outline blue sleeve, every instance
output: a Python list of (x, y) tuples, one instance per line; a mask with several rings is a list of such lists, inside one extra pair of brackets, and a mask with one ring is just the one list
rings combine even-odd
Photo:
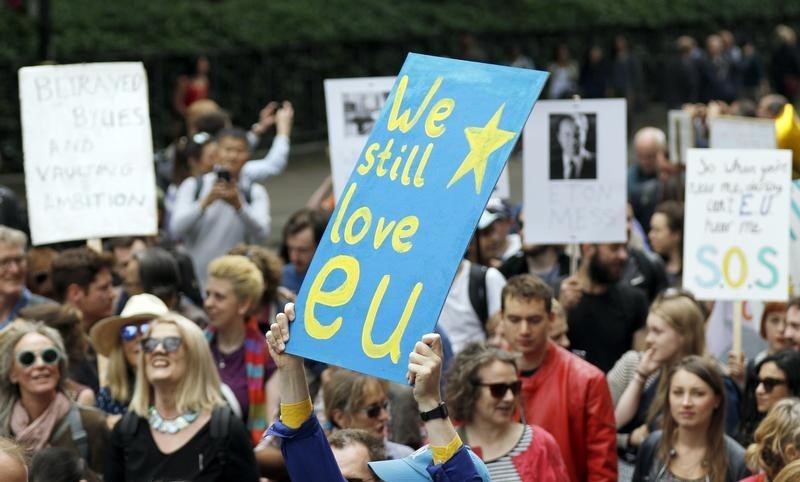
[(740, 419), (739, 413), (740, 413), (739, 406), (741, 397), (739, 389), (735, 382), (729, 377), (724, 378), (726, 402), (726, 425), (725, 431), (728, 436), (735, 437), (738, 431)]
[(427, 469), (434, 482), (482, 482), (482, 479), (469, 454), (468, 448), (464, 445), (451, 458), (442, 464), (428, 466)]
[[(328, 482), (333, 481), (346, 482), (341, 473), (322, 429), (316, 417), (313, 415), (297, 429), (292, 429), (277, 421), (268, 429), (267, 434), (278, 437), (282, 440), (281, 451), (291, 480), (311, 482)], [(469, 480), (467, 479), (440, 479), (445, 481), (450, 480)]]

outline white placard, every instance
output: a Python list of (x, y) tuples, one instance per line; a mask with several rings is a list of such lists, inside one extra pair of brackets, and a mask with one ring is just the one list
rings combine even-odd
[(774, 120), (729, 116), (719, 116), (709, 120), (709, 147), (716, 149), (739, 149), (743, 148), (754, 149), (775, 149), (777, 144)]
[(683, 286), (693, 292), (699, 299), (718, 300), (786, 300), (788, 296), (789, 233), (791, 183), (791, 152), (787, 150), (765, 150), (691, 149), (688, 153), (686, 172), (686, 190)]
[(790, 287), (789, 289), (790, 297), (800, 296), (800, 180), (797, 180), (792, 183), (792, 194), (790, 224), (790, 276)]
[(669, 159), (674, 163), (681, 164), (685, 164), (686, 160), (686, 154), (689, 149), (694, 147), (694, 131), (691, 118), (687, 112), (680, 110), (669, 110), (668, 116)]
[[(570, 101), (538, 101), (524, 131), (523, 156), (523, 183), (525, 212), (524, 239), (527, 244), (550, 244), (584, 242), (624, 242), (626, 238), (626, 107), (624, 99)], [(572, 149), (572, 157), (563, 152)]]
[(157, 232), (156, 192), (146, 73), (141, 62), (25, 67), (19, 70), (19, 80), (28, 209), (33, 244), (37, 245), (63, 241), (129, 235), (151, 235)]
[(395, 76), (383, 77), (336, 79), (328, 79), (324, 80), (329, 145), (334, 197), (338, 200), (361, 153), (376, 120), (395, 81)]
[[(325, 79), (324, 84), (330, 156), (334, 198), (338, 200), (362, 151), (375, 122), (395, 81), (395, 77), (372, 77), (366, 78)], [(493, 195), (505, 199), (510, 199), (510, 185), (507, 165), (500, 175)]]

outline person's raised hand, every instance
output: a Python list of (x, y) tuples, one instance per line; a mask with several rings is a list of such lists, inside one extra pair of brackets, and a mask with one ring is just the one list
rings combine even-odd
[(565, 310), (569, 310), (570, 309), (579, 303), (583, 293), (580, 280), (577, 275), (573, 275), (566, 278), (561, 282), (559, 294), (559, 301)]
[(441, 401), (440, 384), (442, 365), (442, 344), (440, 335), (432, 332), (423, 336), (421, 341), (416, 342), (413, 352), (409, 356), (407, 379), (413, 387), (413, 395), (419, 406), (419, 410), (423, 412), (432, 410), (439, 406)]
[(219, 190), (219, 198), (232, 206), (234, 209), (239, 210), (242, 205), (241, 197), (237, 185), (232, 182), (221, 181), (215, 184), (214, 188)]
[(731, 351), (728, 355), (728, 363), (727, 365), (730, 377), (736, 382), (739, 387), (744, 387), (745, 383), (746, 373), (745, 367), (746, 361), (744, 353)]
[(251, 127), (251, 131), (259, 136), (262, 135), (271, 127), (276, 124), (276, 112), (279, 106), (279, 103), (275, 101), (271, 101), (266, 106), (262, 108), (259, 114), (259, 120)]
[(202, 199), (201, 204), (201, 208), (204, 210), (213, 203), (217, 200), (224, 199), (225, 189), (221, 182), (216, 182), (212, 187), (208, 194)]
[(275, 114), (276, 122), (276, 134), (281, 135), (290, 136), (292, 128), (294, 116), (294, 111), (291, 102), (287, 101), (283, 101), (280, 108)]
[(294, 303), (287, 303), (283, 313), (279, 313), (267, 332), (266, 335), (267, 344), (269, 348), (270, 354), (279, 369), (290, 368), (302, 368), (303, 362), (302, 358), (286, 353), (286, 344), (289, 340), (289, 323), (295, 319), (295, 314)]

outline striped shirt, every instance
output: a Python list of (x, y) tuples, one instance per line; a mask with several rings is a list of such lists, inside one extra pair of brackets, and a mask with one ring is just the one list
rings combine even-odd
[(506, 454), (496, 459), (485, 462), (490, 474), (491, 482), (521, 482), (522, 481), (513, 463), (512, 458), (524, 452), (528, 449), (532, 442), (534, 434), (532, 429), (529, 425), (525, 425), (523, 434), (517, 444)]

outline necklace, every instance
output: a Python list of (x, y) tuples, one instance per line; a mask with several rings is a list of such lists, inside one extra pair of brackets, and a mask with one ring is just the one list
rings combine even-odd
[(159, 413), (155, 407), (151, 406), (148, 412), (149, 417), (148, 417), (150, 426), (155, 430), (163, 433), (174, 434), (185, 428), (197, 419), (198, 415), (196, 411), (189, 411), (172, 419), (164, 419)]

